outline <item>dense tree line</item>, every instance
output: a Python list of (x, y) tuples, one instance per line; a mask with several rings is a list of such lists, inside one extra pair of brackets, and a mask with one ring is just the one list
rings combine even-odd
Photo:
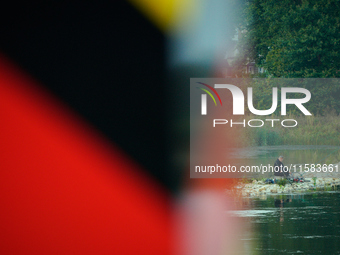
[[(244, 67), (249, 62), (255, 61), (256, 65), (265, 69), (265, 74), (255, 74), (254, 77), (293, 78), (340, 78), (340, 2), (336, 0), (283, 0), (279, 1), (273, 0), (249, 0), (244, 3), (242, 18), (238, 25), (239, 37), (238, 49), (239, 54), (233, 65), (236, 77), (245, 77)], [(315, 114), (323, 114), (328, 111), (340, 112), (340, 106), (338, 102), (340, 97), (340, 85), (334, 79), (331, 83), (327, 81), (315, 83), (306, 81), (301, 84), (312, 92), (313, 97), (310, 106)], [(263, 101), (262, 108), (268, 108), (265, 98), (271, 98), (271, 89), (259, 87), (256, 93), (258, 103)]]

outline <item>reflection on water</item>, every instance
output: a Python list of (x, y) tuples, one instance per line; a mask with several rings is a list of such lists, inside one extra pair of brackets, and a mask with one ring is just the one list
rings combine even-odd
[(268, 196), (266, 200), (256, 199), (252, 199), (248, 200), (245, 210), (230, 212), (234, 216), (241, 217), (248, 221), (251, 227), (248, 232), (244, 233), (240, 238), (243, 242), (247, 254), (340, 254), (340, 192), (329, 192), (325, 193), (320, 193), (293, 195), (284, 195)]

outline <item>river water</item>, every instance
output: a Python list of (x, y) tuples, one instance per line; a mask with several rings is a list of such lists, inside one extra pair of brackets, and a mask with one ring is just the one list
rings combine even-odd
[(248, 228), (244, 231), (240, 237), (244, 249), (241, 254), (328, 254), (340, 254), (340, 192), (309, 193), (290, 195), (273, 195), (260, 198), (244, 198), (243, 205), (243, 210), (228, 212), (234, 216), (241, 217), (246, 221)]

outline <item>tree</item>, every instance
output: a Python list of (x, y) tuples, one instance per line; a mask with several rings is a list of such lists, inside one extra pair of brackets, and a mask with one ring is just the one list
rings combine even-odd
[(264, 67), (267, 71), (267, 75), (274, 77), (283, 77), (287, 78), (304, 77), (304, 78), (311, 77), (317, 78), (324, 77), (340, 77), (340, 3), (336, 0), (313, 0), (309, 1), (299, 0), (249, 0), (245, 5), (245, 10), (243, 14), (243, 22), (239, 27), (240, 34), (238, 47), (240, 55), (234, 66), (238, 69), (248, 61), (254, 61), (260, 67)]
[[(238, 50), (240, 54), (234, 63), (235, 73), (238, 77), (246, 76), (243, 71), (246, 63), (254, 61), (257, 66), (262, 67), (266, 70), (266, 74), (257, 74), (256, 77), (291, 78), (340, 78), (340, 3), (336, 0), (248, 0), (245, 4), (242, 22), (239, 27), (239, 37)], [(310, 81), (301, 82), (300, 87), (304, 87), (311, 91), (313, 99), (309, 106), (314, 114), (324, 114), (331, 110), (340, 113), (340, 82), (336, 80), (318, 81)], [(271, 98), (271, 89), (263, 89), (260, 85), (257, 89), (255, 100), (261, 108), (266, 109), (270, 107), (267, 97)]]

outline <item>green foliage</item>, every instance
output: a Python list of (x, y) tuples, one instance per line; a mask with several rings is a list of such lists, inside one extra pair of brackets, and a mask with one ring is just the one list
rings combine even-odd
[(314, 186), (316, 186), (316, 183), (317, 177), (312, 177), (314, 184), (313, 182)]
[(280, 136), (279, 132), (275, 130), (267, 130), (266, 128), (262, 128), (253, 131), (254, 130), (250, 130), (254, 133), (252, 139), (254, 145), (260, 146), (275, 145), (279, 145), (282, 143), (282, 139)]
[[(253, 107), (258, 110), (267, 110), (272, 108), (273, 104), (273, 98), (277, 97), (277, 105), (273, 106), (276, 110), (272, 113), (278, 116), (282, 114), (281, 103), (282, 89), (289, 87), (295, 88), (295, 87), (307, 89), (311, 94), (311, 100), (303, 104), (308, 111), (314, 115), (324, 115), (322, 116), (340, 114), (340, 79), (298, 79), (264, 78), (256, 78), (252, 79), (232, 79), (229, 81), (241, 88), (242, 92), (248, 97), (252, 96), (251, 102)], [(286, 112), (295, 116), (304, 116), (300, 109), (293, 104), (286, 104)], [(286, 99), (299, 98), (303, 98), (306, 96), (302, 93), (286, 93)], [(246, 108), (246, 113), (251, 114), (249, 108)]]
[(240, 54), (239, 58), (234, 64), (236, 69), (251, 60), (255, 60), (258, 66), (263, 67), (267, 70), (266, 77), (287, 77), (285, 78), (308, 77), (318, 78), (325, 77), (340, 77), (340, 71), (337, 67), (340, 59), (340, 6), (337, 0), (312, 0), (308, 1), (300, 0), (284, 0), (280, 1), (272, 0), (249, 0), (245, 5), (243, 16), (243, 21), (239, 27), (239, 38), (240, 42), (238, 48)]
[[(278, 102), (276, 110), (273, 114), (280, 115), (281, 111), (281, 87), (294, 87), (307, 88), (311, 93), (313, 99), (303, 105), (314, 115), (319, 115), (340, 114), (340, 79), (275, 79), (269, 78), (265, 79), (255, 79), (249, 84), (252, 88), (253, 100), (253, 106), (259, 110), (266, 110), (271, 108), (273, 100), (273, 87), (276, 87), (278, 91)], [(294, 105), (287, 105), (287, 112), (294, 116), (302, 115), (301, 111)], [(299, 93), (289, 93), (287, 98), (298, 98), (303, 95)]]
[(333, 189), (331, 185), (325, 185), (324, 188), (325, 191), (332, 191)]
[[(239, 38), (238, 49), (239, 55), (233, 63), (235, 77), (258, 77), (269, 78), (267, 83), (254, 84), (253, 90), (254, 96), (254, 108), (259, 109), (270, 109), (272, 101), (272, 89), (275, 78), (340, 78), (340, 70), (338, 64), (340, 60), (340, 3), (336, 0), (284, 0), (280, 1), (272, 0), (246, 0), (243, 4), (243, 11), (240, 16), (238, 30)], [(323, 83), (318, 83), (313, 79), (306, 79), (298, 81), (297, 87), (304, 87), (311, 92), (313, 99), (308, 104), (307, 109), (314, 114), (325, 115), (331, 110), (338, 114), (340, 113), (340, 82), (335, 79), (330, 79)], [(255, 61), (256, 66), (265, 68), (265, 73), (251, 75), (245, 73), (245, 64)], [(296, 107), (288, 106), (288, 111), (294, 115), (302, 114)], [(280, 96), (276, 113), (277, 116), (280, 109)], [(292, 95), (293, 99), (300, 95)]]
[(259, 180), (263, 182), (265, 182), (267, 178), (260, 178)]
[(282, 179), (280, 180), (276, 180), (276, 184), (278, 184), (281, 188), (285, 186), (288, 182), (288, 180), (286, 179)]
[[(285, 128), (280, 125), (275, 125), (274, 128), (269, 125), (268, 124), (260, 128), (249, 128), (242, 130), (242, 132), (236, 135), (241, 138), (239, 140), (239, 146), (255, 146), (278, 145), (329, 145), (340, 146), (340, 127), (339, 116), (335, 114), (330, 114), (325, 116), (299, 116), (287, 115), (287, 119), (295, 119), (298, 123), (297, 127), (291, 128)], [(340, 151), (331, 155), (324, 163), (332, 163), (340, 161)], [(278, 119), (281, 117), (273, 116), (267, 116), (266, 118)], [(246, 121), (255, 117), (247, 116)], [(311, 155), (312, 158), (319, 155)]]

